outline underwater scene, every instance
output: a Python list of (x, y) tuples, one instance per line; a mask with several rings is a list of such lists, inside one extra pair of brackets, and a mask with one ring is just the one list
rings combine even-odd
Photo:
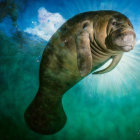
[[(140, 140), (140, 25), (140, 9), (139, 7), (140, 1), (136, 0), (87, 0), (26, 0), (0, 0), (0, 140), (79, 140)], [(128, 17), (134, 28), (136, 35), (136, 43), (134, 49), (129, 52), (125, 52), (118, 65), (110, 72), (102, 74), (94, 74), (90, 73), (68, 90), (64, 93), (62, 100), (64, 111), (67, 117), (66, 123), (62, 129), (56, 133), (48, 135), (40, 134), (30, 129), (27, 124), (24, 118), (24, 113), (35, 97), (39, 87), (39, 72), (40, 64), (43, 52), (52, 35), (58, 30), (61, 25), (74, 16), (80, 13), (91, 11), (97, 11), (100, 10), (111, 10), (120, 12)], [(99, 70), (106, 68), (111, 62), (110, 60), (98, 69)]]

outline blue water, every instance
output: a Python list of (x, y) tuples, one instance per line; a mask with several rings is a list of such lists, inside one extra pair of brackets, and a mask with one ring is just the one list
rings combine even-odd
[[(65, 93), (63, 100), (63, 104), (67, 117), (67, 121), (64, 128), (56, 134), (47, 136), (38, 134), (30, 130), (27, 126), (24, 120), (24, 112), (35, 96), (38, 88), (39, 67), (42, 53), (47, 43), (48, 42), (35, 35), (32, 35), (24, 32), (14, 25), (9, 15), (1, 20), (0, 29), (0, 140), (75, 140), (140, 140), (140, 45), (136, 45), (134, 50), (125, 54), (117, 67), (112, 71), (106, 74), (100, 75), (89, 75)], [(22, 12), (26, 11), (28, 13), (25, 6), (22, 10)]]

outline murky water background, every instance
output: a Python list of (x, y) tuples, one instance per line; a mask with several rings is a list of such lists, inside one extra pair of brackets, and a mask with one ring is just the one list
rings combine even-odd
[[(117, 67), (112, 72), (101, 75), (90, 75), (78, 83), (65, 94), (63, 98), (63, 103), (67, 118), (67, 123), (63, 129), (54, 135), (46, 136), (32, 132), (26, 125), (24, 118), (24, 111), (31, 102), (35, 95), (38, 89), (39, 64), (43, 50), (47, 43), (48, 42), (35, 35), (23, 32), (18, 26), (17, 18), (18, 19), (16, 6), (17, 0), (13, 5), (16, 8), (11, 8), (12, 15), (6, 13), (7, 9), (2, 9), (2, 1), (0, 1), (1, 11), (5, 11), (0, 17), (0, 93), (0, 140), (17, 140), (15, 139), (23, 140), (80, 140), (78, 139), (87, 140), (139, 140), (140, 138), (140, 47), (138, 44), (134, 50), (129, 53), (126, 53)], [(12, 5), (8, 4), (12, 7)]]

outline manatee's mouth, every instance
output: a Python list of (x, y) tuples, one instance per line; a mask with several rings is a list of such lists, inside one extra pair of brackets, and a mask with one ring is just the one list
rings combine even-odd
[(122, 51), (127, 52), (133, 49), (133, 46), (131, 45), (127, 45), (123, 46), (119, 46), (119, 47)]
[(117, 45), (112, 46), (114, 47), (113, 50), (116, 50), (126, 52), (133, 50), (134, 47), (131, 45), (122, 45), (124, 46)]

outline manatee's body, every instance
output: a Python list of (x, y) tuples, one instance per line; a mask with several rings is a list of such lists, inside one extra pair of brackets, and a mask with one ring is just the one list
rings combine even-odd
[[(62, 102), (62, 97), (64, 93), (80, 80), (91, 72), (98, 68), (111, 58), (113, 58), (113, 60), (109, 67), (96, 73), (104, 73), (109, 71), (113, 69), (117, 64), (121, 58), (123, 50), (117, 48), (117, 44), (116, 46), (110, 49), (111, 45), (106, 44), (112, 44), (116, 41), (112, 40), (115, 38), (107, 37), (111, 34), (113, 36), (113, 34), (116, 30), (112, 33), (109, 34), (109, 30), (111, 31), (109, 24), (109, 20), (114, 16), (119, 15), (121, 20), (124, 18), (128, 23), (130, 22), (125, 16), (117, 12), (111, 11), (99, 11), (95, 12), (89, 12), (80, 14), (72, 18), (65, 23), (52, 37), (46, 47), (43, 54), (42, 59), (40, 66), (40, 80), (39, 89), (37, 94), (35, 98), (25, 113), (25, 118), (30, 128), (35, 131), (39, 133), (46, 134), (51, 134), (56, 132), (61, 129), (64, 125), (66, 121), (66, 116), (63, 109)], [(132, 30), (122, 34), (125, 36), (125, 41), (130, 40), (129, 46), (134, 46), (135, 38), (135, 34), (131, 25)], [(128, 49), (128, 43), (126, 47), (122, 47), (129, 51)], [(106, 42), (111, 39), (113, 43)], [(122, 42), (118, 39), (120, 45)]]

